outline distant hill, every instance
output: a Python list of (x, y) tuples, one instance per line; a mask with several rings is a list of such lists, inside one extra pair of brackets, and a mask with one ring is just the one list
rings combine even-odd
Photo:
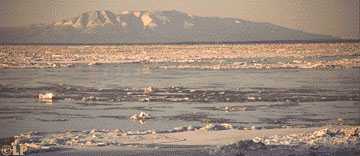
[(195, 16), (177, 11), (125, 11), (118, 14), (105, 10), (96, 10), (83, 13), (79, 16), (47, 24), (32, 25), (27, 27), (7, 28), (0, 28), (0, 43), (73, 43), (73, 44), (80, 43), (97, 43), (101, 44), (106, 43), (170, 43), (193, 42), (240, 42), (263, 41), (279, 41), (304, 40), (308, 41), (327, 40), (332, 40), (337, 39), (331, 36), (313, 34), (283, 27), (268, 23), (262, 23), (252, 22), (240, 19), (232, 18), (206, 17)]

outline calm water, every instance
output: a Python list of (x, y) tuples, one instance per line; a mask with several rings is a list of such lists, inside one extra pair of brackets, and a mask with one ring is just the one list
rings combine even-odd
[[(330, 124), (360, 124), (360, 69), (323, 70), (283, 69), (261, 70), (250, 69), (236, 70), (200, 70), (194, 69), (188, 70), (172, 69), (168, 70), (155, 68), (150, 68), (146, 65), (136, 64), (106, 64), (95, 66), (78, 65), (72, 68), (46, 69), (0, 69), (0, 126), (0, 137), (11, 136), (27, 130), (46, 132), (62, 131), (67, 129), (78, 130), (97, 128), (118, 128), (126, 130), (146, 130), (151, 129), (162, 130), (189, 125), (200, 126), (207, 122), (230, 123), (238, 127), (250, 127), (254, 125), (258, 127), (305, 126), (316, 126)], [(154, 117), (143, 124), (127, 119), (133, 114), (142, 111), (149, 113)], [(52, 92), (56, 94), (57, 99), (50, 103), (41, 102), (35, 97), (41, 92)], [(145, 86), (152, 86), (158, 90), (150, 96), (142, 95)], [(235, 108), (235, 110), (228, 112), (224, 110), (226, 106)], [(246, 108), (246, 111), (236, 111), (237, 108)], [(87, 101), (85, 97), (94, 97)], [(338, 121), (341, 117), (342, 121)]]

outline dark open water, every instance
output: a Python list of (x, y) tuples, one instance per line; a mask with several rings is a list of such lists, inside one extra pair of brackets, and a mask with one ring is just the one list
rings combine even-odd
[[(360, 69), (322, 70), (287, 69), (253, 69), (231, 70), (164, 69), (150, 68), (146, 65), (136, 64), (106, 64), (95, 66), (78, 65), (72, 68), (38, 69), (0, 69), (0, 138), (15, 135), (24, 131), (54, 132), (69, 129), (76, 130), (112, 128), (119, 128), (125, 130), (146, 130), (150, 129), (165, 130), (187, 125), (200, 126), (207, 122), (230, 123), (239, 128), (244, 128), (253, 126), (266, 128), (288, 126), (316, 126), (330, 124), (360, 124)], [(142, 111), (149, 113), (155, 118), (140, 124), (127, 118), (133, 114)], [(36, 97), (38, 93), (51, 92), (55, 93), (56, 98), (52, 103), (40, 102)], [(142, 95), (145, 86), (153, 86), (157, 90), (149, 96)], [(225, 112), (225, 106), (233, 107), (235, 111)]]

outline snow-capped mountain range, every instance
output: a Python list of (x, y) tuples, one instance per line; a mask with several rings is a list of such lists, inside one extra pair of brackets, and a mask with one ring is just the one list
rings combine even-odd
[(190, 42), (238, 42), (261, 41), (298, 40), (331, 40), (336, 38), (330, 36), (313, 34), (287, 28), (268, 23), (259, 23), (233, 18), (205, 17), (196, 16), (173, 10), (171, 11), (125, 11), (118, 14), (106, 10), (87, 11), (78, 16), (73, 18), (58, 21), (47, 24), (41, 24), (18, 28), (0, 28), (0, 42), (3, 43), (167, 43)]

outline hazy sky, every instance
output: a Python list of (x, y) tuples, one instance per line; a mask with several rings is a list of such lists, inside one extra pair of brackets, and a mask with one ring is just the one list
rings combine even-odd
[(268, 22), (313, 33), (326, 34), (347, 38), (360, 38), (359, 26), (360, 15), (360, 0), (0, 0), (0, 26), (16, 26), (55, 21), (61, 19), (76, 16), (85, 11), (100, 9), (110, 10), (116, 12), (127, 10), (172, 10), (174, 9), (196, 15), (203, 16), (235, 17), (253, 21), (264, 22)]

